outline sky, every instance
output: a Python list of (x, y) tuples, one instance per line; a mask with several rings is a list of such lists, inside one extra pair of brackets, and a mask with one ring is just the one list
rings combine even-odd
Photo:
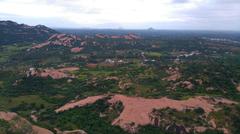
[(21, 23), (32, 25), (42, 24), (54, 28), (107, 28), (116, 29), (120, 28), (127, 29), (146, 29), (151, 27), (155, 29), (161, 29), (208, 30), (229, 30), (240, 31), (240, 0), (0, 0), (0, 20), (12, 20)]

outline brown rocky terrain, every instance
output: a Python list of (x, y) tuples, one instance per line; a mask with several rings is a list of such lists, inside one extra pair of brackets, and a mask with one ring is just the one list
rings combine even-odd
[(172, 87), (170, 88), (174, 90), (179, 86), (186, 89), (190, 89), (190, 90), (194, 88), (194, 85), (189, 81), (179, 81), (181, 82), (174, 83)]
[(80, 46), (81, 44), (81, 38), (75, 35), (63, 34), (55, 34), (53, 35), (46, 41), (40, 44), (33, 46), (32, 49), (38, 49), (46, 46), (55, 45), (61, 46), (72, 47), (75, 45), (76, 45)]
[(164, 80), (171, 81), (175, 81), (179, 79), (181, 76), (180, 71), (179, 73), (179, 68), (175, 67), (177, 68), (173, 68), (171, 67), (165, 72), (168, 72), (166, 73), (170, 75), (169, 76), (165, 78), (162, 79)]

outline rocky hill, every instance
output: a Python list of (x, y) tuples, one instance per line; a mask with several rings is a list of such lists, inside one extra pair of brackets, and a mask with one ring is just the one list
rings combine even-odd
[(23, 24), (19, 24), (15, 22), (11, 21), (0, 21), (0, 45), (11, 44), (15, 43), (32, 42), (41, 42), (47, 39), (54, 34), (58, 33), (58, 32), (43, 25), (31, 26), (30, 26)]

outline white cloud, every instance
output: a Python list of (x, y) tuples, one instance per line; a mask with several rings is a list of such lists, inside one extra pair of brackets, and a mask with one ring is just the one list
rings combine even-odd
[(192, 0), (192, 2), (179, 6), (171, 4), (171, 0), (70, 0), (66, 1), (62, 0), (47, 0), (43, 1), (31, 0), (5, 0), (0, 2), (0, 13), (12, 14), (15, 15), (31, 17), (60, 17), (82, 24), (86, 23), (95, 24), (114, 22), (119, 23), (135, 23), (165, 21), (182, 21), (182, 19), (175, 16), (175, 11), (190, 9), (195, 7), (198, 0)]
[[(230, 2), (228, 4), (227, 0), (0, 0), (0, 14), (9, 14), (15, 16), (30, 18), (34, 19), (43, 20), (55, 18), (61, 18), (61, 20), (65, 20), (74, 24), (85, 27), (92, 27), (109, 23), (110, 24), (128, 25), (154, 23), (183, 23), (199, 19), (197, 18), (203, 16), (200, 11), (203, 9), (203, 11), (207, 16), (211, 16), (211, 18), (205, 18), (208, 19), (212, 19), (212, 16), (225, 17), (232, 15), (238, 16), (239, 9), (232, 9), (237, 0), (229, 0)], [(224, 9), (229, 13), (223, 15), (220, 9)], [(56, 22), (56, 25), (60, 27), (61, 25)], [(227, 4), (227, 6), (221, 5), (221, 3)]]

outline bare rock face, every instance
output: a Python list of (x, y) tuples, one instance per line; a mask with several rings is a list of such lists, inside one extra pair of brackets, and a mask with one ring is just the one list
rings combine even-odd
[(75, 35), (65, 34), (55, 34), (53, 35), (46, 41), (42, 43), (32, 47), (32, 49), (36, 49), (41, 48), (47, 46), (53, 45), (69, 47), (78, 46), (82, 45), (81, 44), (81, 38)]

